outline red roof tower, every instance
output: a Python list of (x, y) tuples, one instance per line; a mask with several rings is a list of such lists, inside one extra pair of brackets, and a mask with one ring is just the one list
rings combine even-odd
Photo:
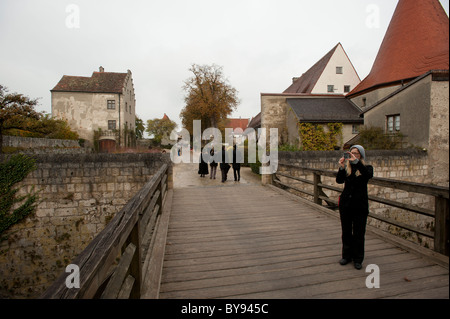
[(352, 96), (361, 94), (369, 90), (384, 86), (394, 85), (402, 81), (415, 78), (431, 70), (449, 70), (449, 18), (438, 0), (399, 0), (395, 11), (370, 73), (348, 96)]

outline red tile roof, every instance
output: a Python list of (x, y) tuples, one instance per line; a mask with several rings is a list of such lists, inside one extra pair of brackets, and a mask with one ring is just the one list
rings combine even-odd
[(68, 92), (75, 92), (98, 93), (122, 93), (125, 84), (125, 80), (128, 74), (126, 73), (98, 72), (93, 72), (92, 77), (68, 76), (64, 75), (59, 82), (51, 91)]
[(368, 90), (384, 85), (414, 78), (426, 73), (431, 70), (449, 70), (449, 19), (442, 6), (438, 0), (422, 0), (418, 1), (408, 0), (399, 0), (398, 4), (393, 16), (370, 73), (348, 96), (361, 94)]
[(315, 64), (305, 73), (299, 78), (289, 87), (282, 93), (311, 93), (317, 82), (322, 74), (324, 70), (340, 43), (339, 43), (330, 51)]
[(251, 119), (240, 119), (242, 118), (236, 119), (228, 118), (226, 128), (232, 128), (233, 130), (237, 128), (241, 128), (244, 132), (247, 127), (248, 127), (249, 121)]

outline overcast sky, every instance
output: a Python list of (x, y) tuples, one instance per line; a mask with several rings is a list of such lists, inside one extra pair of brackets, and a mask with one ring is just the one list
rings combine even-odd
[[(216, 64), (223, 67), (224, 75), (239, 92), (240, 104), (232, 117), (250, 118), (260, 113), (260, 93), (281, 93), (290, 85), (293, 77), (300, 76), (340, 41), (362, 80), (368, 75), (396, 6), (396, 0), (163, 0), (0, 0), (0, 83), (14, 92), (22, 93), (32, 98), (41, 98), (37, 110), (51, 113), (51, 90), (64, 75), (89, 76), (102, 65), (107, 73), (132, 71), (137, 103), (136, 113), (143, 120), (162, 118), (164, 113), (181, 125), (179, 115), (184, 105), (183, 81), (192, 76), (188, 70), (192, 64)], [(449, 12), (449, 0), (441, 0), (444, 9)]]

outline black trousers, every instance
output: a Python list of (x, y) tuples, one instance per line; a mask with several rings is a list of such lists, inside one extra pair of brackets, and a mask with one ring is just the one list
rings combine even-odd
[(231, 166), (229, 165), (227, 166), (221, 166), (222, 180), (222, 182), (225, 182), (227, 180), (227, 176), (228, 172), (229, 171)]
[(342, 231), (342, 258), (352, 260), (357, 263), (362, 263), (364, 259), (365, 247), (365, 236), (367, 220), (368, 214), (363, 211), (359, 210), (353, 210), (348, 208), (344, 209), (340, 209), (340, 216)]
[(234, 176), (234, 180), (236, 181), (240, 181), (240, 164), (238, 167), (237, 165), (233, 165)]

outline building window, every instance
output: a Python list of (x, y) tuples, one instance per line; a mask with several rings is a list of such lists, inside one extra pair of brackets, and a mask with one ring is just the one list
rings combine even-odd
[(351, 86), (349, 85), (345, 85), (344, 88), (344, 93), (349, 93), (350, 91)]
[(108, 120), (108, 130), (116, 130), (116, 121), (114, 120)]
[(365, 107), (367, 106), (367, 99), (364, 97), (362, 100), (362, 106)]
[(356, 124), (352, 125), (352, 134), (359, 134), (359, 125), (354, 125)]
[(328, 85), (328, 93), (334, 93), (334, 85)]
[(336, 67), (336, 74), (343, 74), (343, 67)]
[(388, 133), (392, 133), (399, 132), (400, 130), (400, 115), (398, 114), (396, 115), (391, 115), (387, 116), (387, 131)]
[(115, 108), (115, 100), (108, 100), (107, 103), (107, 109), (109, 109), (114, 110)]

